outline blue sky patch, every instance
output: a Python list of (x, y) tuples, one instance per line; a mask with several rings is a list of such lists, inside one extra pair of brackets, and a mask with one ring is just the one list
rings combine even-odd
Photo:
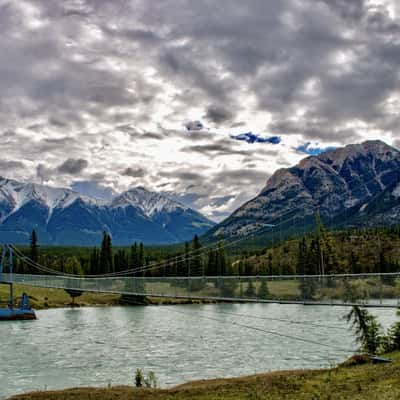
[(237, 135), (230, 135), (231, 138), (237, 140), (241, 141), (245, 141), (250, 144), (257, 143), (263, 143), (278, 144), (281, 142), (281, 138), (279, 136), (265, 137), (255, 134), (251, 132), (247, 132), (249, 133), (245, 133)]
[(296, 148), (297, 151), (306, 154), (315, 156), (324, 153), (328, 151), (334, 150), (337, 148), (332, 146), (326, 147), (313, 147), (311, 143), (307, 141), (307, 143), (301, 145)]

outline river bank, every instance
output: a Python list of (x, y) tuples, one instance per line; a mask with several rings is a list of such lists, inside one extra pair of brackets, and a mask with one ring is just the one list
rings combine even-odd
[[(85, 292), (80, 296), (75, 298), (74, 304), (70, 295), (63, 289), (40, 288), (16, 284), (14, 286), (14, 299), (18, 302), (25, 291), (27, 293), (32, 307), (37, 310), (72, 307), (103, 307), (108, 306), (145, 304), (148, 305), (159, 305), (206, 304), (217, 303), (213, 301), (182, 299), (151, 297), (146, 297), (144, 303), (142, 299), (128, 298), (124, 297), (119, 294), (107, 293), (97, 293)], [(9, 288), (5, 285), (0, 285), (0, 300), (8, 300), (9, 294)]]
[(215, 399), (238, 400), (276, 400), (280, 399), (293, 400), (308, 400), (312, 399), (325, 400), (362, 400), (367, 399), (394, 400), (400, 398), (400, 351), (388, 355), (393, 361), (392, 363), (375, 365), (370, 363), (361, 365), (351, 365), (347, 363), (335, 368), (324, 370), (302, 370), (274, 372), (230, 379), (216, 379), (191, 382), (168, 389), (138, 389), (131, 386), (123, 386), (103, 388), (79, 388), (59, 391), (35, 392), (11, 397), (9, 400), (127, 400), (133, 399), (140, 400), (210, 400)]

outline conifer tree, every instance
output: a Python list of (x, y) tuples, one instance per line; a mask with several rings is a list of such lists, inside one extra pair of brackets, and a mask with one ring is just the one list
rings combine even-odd
[(188, 242), (185, 242), (184, 259), (184, 269), (185, 273), (184, 276), (190, 276), (191, 274), (191, 268), (190, 251), (190, 246)]
[[(83, 270), (81, 265), (78, 259), (74, 256), (68, 260), (64, 267), (66, 272), (70, 274), (77, 275), (83, 275)], [(72, 305), (76, 304), (75, 303), (75, 298), (81, 296), (83, 292), (78, 290), (66, 289), (64, 290), (71, 296), (72, 300)]]
[[(201, 244), (199, 239), (196, 234), (193, 239), (192, 245), (193, 251), (193, 255), (191, 258), (191, 266), (190, 264), (191, 272), (191, 277), (200, 277), (204, 276), (204, 267), (203, 260), (202, 256), (200, 252), (201, 248)], [(204, 286), (204, 279), (190, 279), (190, 286), (191, 290), (196, 291), (201, 290)]]
[(227, 272), (228, 262), (226, 252), (223, 240), (219, 240), (217, 250), (216, 263), (217, 271), (217, 275), (221, 276), (226, 275), (227, 275), (228, 270)]
[(39, 261), (39, 253), (38, 238), (35, 230), (32, 230), (32, 231), (30, 239), (30, 259), (36, 263), (40, 262)]
[(261, 282), (260, 286), (258, 290), (257, 297), (261, 299), (268, 299), (270, 294), (269, 291), (266, 279), (262, 279)]
[(108, 233), (104, 232), (103, 233), (103, 239), (101, 245), (100, 255), (99, 260), (100, 269), (102, 273), (109, 273), (113, 271), (112, 243), (111, 238), (111, 237)]
[(202, 256), (201, 256), (200, 252), (201, 248), (201, 244), (199, 239), (197, 235), (195, 235), (193, 239), (192, 247), (193, 249), (193, 257), (191, 261), (191, 275), (194, 276), (203, 276), (204, 273)]

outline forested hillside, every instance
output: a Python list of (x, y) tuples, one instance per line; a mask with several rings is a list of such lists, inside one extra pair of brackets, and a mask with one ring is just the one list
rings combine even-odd
[[(123, 271), (129, 269), (129, 276), (160, 276), (273, 275), (310, 274), (326, 274), (392, 272), (400, 271), (400, 226), (382, 228), (358, 229), (335, 231), (325, 229), (317, 215), (316, 229), (307, 235), (284, 241), (270, 242), (261, 250), (239, 250), (229, 242), (221, 241), (214, 245), (203, 246), (198, 236), (184, 246), (164, 247), (147, 247), (140, 243), (133, 243), (132, 246), (113, 248), (111, 238), (106, 232), (99, 247), (91, 248), (74, 248), (40, 247), (36, 235), (32, 235), (30, 247), (20, 250), (38, 264), (66, 273), (81, 274), (105, 274)], [(41, 271), (16, 259), (16, 271), (26, 273), (39, 273)]]

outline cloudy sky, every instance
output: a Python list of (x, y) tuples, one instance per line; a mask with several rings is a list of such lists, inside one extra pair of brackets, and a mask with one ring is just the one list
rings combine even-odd
[(74, 1), (0, 0), (0, 142), (1, 146), (0, 175), (25, 181), (41, 182), (53, 186), (68, 186), (85, 193), (104, 198), (137, 185), (166, 193), (218, 220), (258, 193), (275, 169), (289, 166), (308, 154), (331, 147), (378, 138), (396, 146), (400, 146), (400, 3), (396, 0), (198, 0), (78, 0)]

